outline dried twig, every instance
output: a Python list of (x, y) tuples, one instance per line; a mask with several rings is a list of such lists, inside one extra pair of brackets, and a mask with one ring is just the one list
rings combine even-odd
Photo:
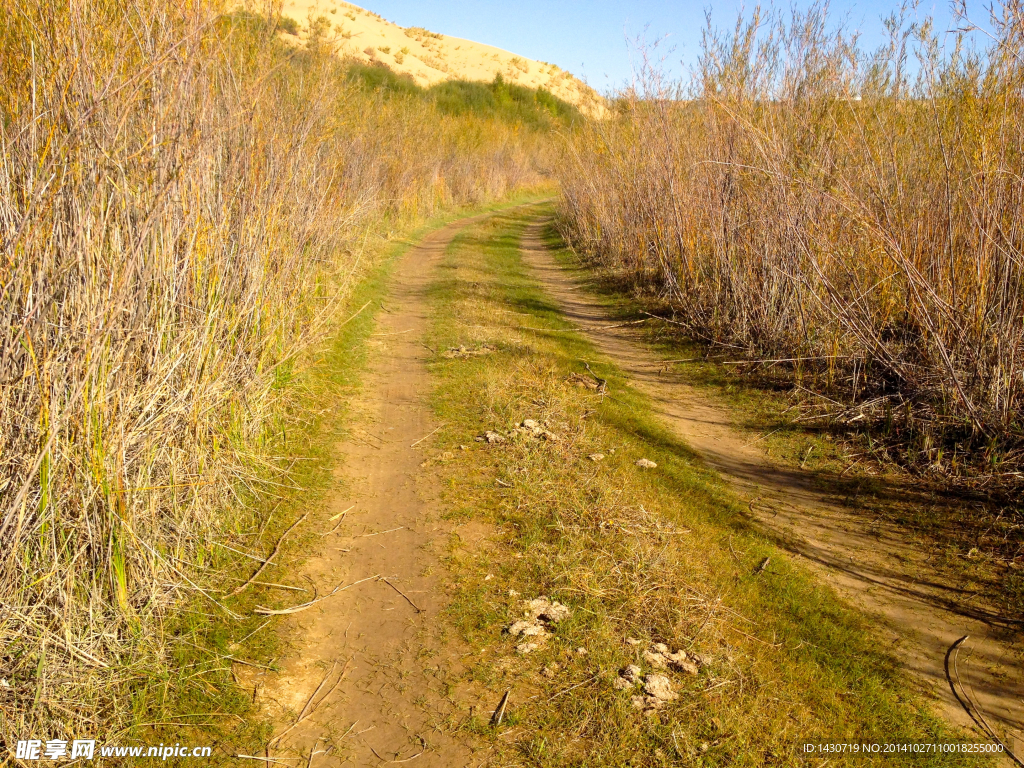
[(420, 752), (408, 758), (387, 760), (380, 755), (372, 746), (368, 745), (375, 756), (379, 759), (390, 764), (399, 764), (409, 762), (421, 756), (426, 750), (426, 740), (421, 736), (417, 735), (421, 743), (421, 748)]
[[(1015, 755), (997, 735), (985, 718), (983, 713), (979, 706), (970, 699), (960, 678), (958, 667), (958, 658), (961, 647), (968, 639), (970, 635), (964, 635), (952, 644), (946, 652), (944, 663), (944, 669), (947, 681), (954, 696), (960, 705), (980, 729), (1002, 748), (1004, 752), (1016, 764), (1024, 768), (1024, 761)], [(951, 675), (950, 669), (951, 661), (953, 671)]]
[(310, 602), (289, 608), (285, 609), (270, 609), (262, 607), (258, 607), (254, 609), (254, 613), (265, 615), (287, 615), (297, 613), (308, 609), (340, 592), (348, 589), (364, 582), (378, 578), (381, 574), (377, 574), (373, 576), (365, 578), (343, 587), (339, 584), (336, 588), (329, 593)]
[(351, 660), (351, 656), (345, 663), (341, 672), (331, 689), (317, 701), (315, 701), (317, 695), (322, 689), (337, 667), (337, 662), (333, 663), (331, 669), (327, 672), (309, 698), (293, 724), (280, 734), (272, 738), (267, 745), (267, 749), (274, 745), (279, 743), (281, 739), (295, 728), (316, 711), (323, 702), (337, 689), (345, 675)]
[(232, 597), (238, 595), (253, 583), (273, 560), (279, 552), (281, 546), (285, 539), (291, 532), (295, 528), (307, 518), (309, 513), (307, 512), (292, 524), (281, 536), (278, 540), (272, 552), (262, 563), (255, 573), (244, 583), (230, 592), (227, 597)]
[(412, 444), (410, 447), (415, 447), (422, 442), (440, 430), (445, 424), (443, 423), (429, 433)]
[(385, 577), (381, 576), (379, 579), (387, 584), (406, 600), (415, 610), (418, 613), (422, 613), (423, 609), (419, 608), (409, 597), (390, 581)]

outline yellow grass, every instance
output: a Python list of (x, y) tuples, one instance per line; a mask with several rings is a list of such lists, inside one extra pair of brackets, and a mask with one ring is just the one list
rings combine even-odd
[(128, 684), (138, 672), (167, 668), (161, 623), (182, 596), (206, 595), (211, 614), (229, 610), (206, 582), (215, 541), (246, 523), (246, 505), (282, 480), (274, 450), (293, 366), (335, 323), (337, 310), (367, 261), (366, 244), (379, 234), (452, 206), (498, 198), (538, 181), (532, 162), (544, 139), (518, 126), (468, 115), (444, 115), (425, 100), (380, 97), (348, 83), (341, 62), (316, 40), (298, 51), (279, 42), (274, 20), (245, 14), (224, 15), (203, 0), (0, 0), (0, 427), (0, 739), (80, 737), (129, 717)]
[(1024, 435), (1024, 270), (1022, 259), (1024, 14), (1018, 0), (997, 9), (995, 40), (971, 54), (967, 38), (955, 35), (940, 49), (936, 29), (891, 19), (892, 43), (869, 56), (831, 26), (821, 7), (788, 18), (759, 11), (725, 35), (708, 30), (699, 69), (689, 83), (669, 83), (650, 67), (641, 73), (641, 87), (618, 100), (616, 120), (594, 124), (571, 144), (561, 171), (563, 232), (579, 250), (610, 266), (642, 289), (662, 293), (693, 337), (772, 359), (796, 359), (790, 366), (797, 381), (808, 374), (834, 398), (861, 404), (844, 416), (877, 423), (893, 434), (908, 458), (950, 473), (980, 458), (993, 465), (1018, 454)]

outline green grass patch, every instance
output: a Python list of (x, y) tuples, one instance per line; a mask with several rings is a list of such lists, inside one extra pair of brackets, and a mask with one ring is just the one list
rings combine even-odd
[(383, 63), (369, 64), (349, 62), (347, 66), (347, 78), (371, 91), (389, 98), (413, 98), (433, 103), (441, 113), (448, 115), (470, 115), (526, 125), (535, 128), (546, 128), (582, 121), (582, 116), (576, 107), (558, 98), (545, 89), (535, 89), (506, 82), (499, 73), (491, 83), (459, 80), (444, 81), (427, 88), (420, 87), (409, 75), (396, 73)]
[[(747, 523), (732, 493), (651, 415), (650, 404), (569, 325), (527, 272), (519, 255), (519, 237), (531, 214), (522, 210), (504, 213), (466, 231), (453, 242), (433, 290), (434, 408), (445, 425), (430, 461), (443, 480), (448, 514), (458, 526), (476, 526), (487, 533), (482, 545), (453, 534), (448, 558), (452, 595), (448, 616), (474, 652), (466, 658), (468, 680), (491, 691), (495, 702), (511, 688), (507, 715), (497, 730), (489, 725), (490, 712), (477, 712), (463, 727), (492, 735), (502, 764), (561, 766), (748, 766), (801, 764), (798, 744), (809, 739), (845, 741), (930, 741), (959, 738), (926, 711), (891, 657), (878, 648), (869, 624)], [(653, 671), (642, 653), (657, 641), (701, 658), (700, 674), (668, 673), (679, 698), (659, 711), (639, 712), (631, 700), (640, 690), (616, 690), (612, 682), (627, 663)], [(542, 648), (522, 655), (504, 629), (521, 616), (523, 600), (541, 595), (559, 600), (573, 611)], [(545, 424), (558, 440), (545, 440), (513, 432), (525, 418)], [(606, 395), (578, 383), (589, 375), (584, 363), (609, 384)], [(916, 765), (962, 765), (961, 757), (929, 756)], [(504, 433), (507, 441), (491, 445), (473, 439), (487, 430)], [(484, 354), (445, 357), (444, 350), (461, 346)], [(636, 467), (640, 457), (657, 462), (656, 470)]]

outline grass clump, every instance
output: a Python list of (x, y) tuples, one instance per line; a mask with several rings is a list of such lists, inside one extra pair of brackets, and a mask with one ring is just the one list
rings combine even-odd
[[(461, 235), (454, 243), (436, 287), (432, 349), (493, 347), (489, 355), (437, 357), (431, 367), (441, 382), (434, 394), (436, 411), (445, 424), (433, 463), (444, 481), (451, 516), (461, 528), (486, 531), (485, 543), (474, 546), (454, 537), (449, 560), (454, 595), (449, 614), (474, 652), (465, 658), (470, 681), (492, 692), (494, 703), (510, 687), (510, 702), (496, 742), (503, 765), (659, 766), (663, 765), (748, 766), (801, 764), (797, 746), (804, 740), (873, 741), (942, 740), (953, 736), (922, 708), (892, 659), (877, 648), (868, 625), (747, 524), (726, 486), (651, 416), (650, 402), (627, 386), (621, 374), (574, 331), (524, 269), (518, 252), (519, 236), (531, 214), (508, 213)], [(700, 656), (703, 663), (698, 675), (670, 673), (679, 700), (650, 715), (634, 709), (631, 698), (639, 692), (616, 690), (612, 681), (627, 663), (652, 671), (642, 652), (658, 641)], [(522, 656), (504, 629), (522, 614), (522, 600), (540, 595), (562, 602), (573, 610), (543, 648)], [(528, 418), (545, 424), (557, 440), (515, 436), (511, 429)], [(576, 385), (590, 375), (584, 364), (609, 384), (607, 394)], [(506, 434), (507, 442), (490, 445), (472, 440), (489, 429)], [(488, 711), (464, 723), (467, 728), (490, 732)], [(960, 757), (932, 754), (921, 765), (956, 765)], [(635, 464), (640, 457), (655, 461), (657, 469), (643, 470)]]

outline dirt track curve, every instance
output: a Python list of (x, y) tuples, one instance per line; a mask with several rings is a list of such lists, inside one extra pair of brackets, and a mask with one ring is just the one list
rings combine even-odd
[(959, 638), (968, 635), (955, 659), (961, 683), (986, 720), (1019, 756), (1024, 750), (1024, 680), (1021, 663), (1022, 644), (1018, 627), (942, 584), (923, 581), (917, 574), (927, 571), (929, 553), (913, 546), (897, 528), (872, 525), (814, 487), (809, 473), (777, 466), (735, 426), (729, 413), (672, 372), (637, 340), (635, 328), (613, 324), (605, 308), (588, 292), (586, 271), (559, 266), (541, 239), (547, 220), (541, 220), (528, 227), (522, 246), (524, 260), (570, 321), (626, 373), (631, 383), (650, 397), (660, 418), (729, 481), (751, 511), (753, 519), (851, 601), (882, 620), (879, 629), (927, 696), (937, 701), (945, 718), (973, 731), (978, 729), (952, 694), (946, 674), (946, 654)]

